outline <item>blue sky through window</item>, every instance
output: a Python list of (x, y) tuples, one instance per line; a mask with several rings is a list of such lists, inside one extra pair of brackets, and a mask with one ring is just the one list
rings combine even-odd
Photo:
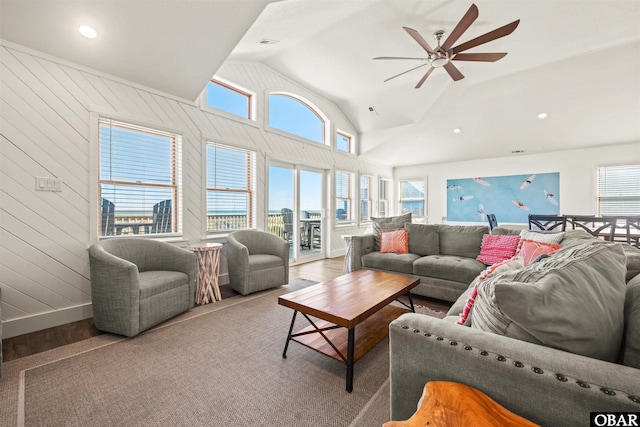
[(230, 113), (245, 118), (249, 118), (249, 107), (250, 97), (238, 92), (212, 82), (208, 82), (206, 89), (206, 99), (207, 105)]
[(319, 143), (323, 143), (323, 135), (324, 123), (309, 106), (296, 99), (289, 96), (276, 94), (271, 94), (269, 97), (269, 126)]

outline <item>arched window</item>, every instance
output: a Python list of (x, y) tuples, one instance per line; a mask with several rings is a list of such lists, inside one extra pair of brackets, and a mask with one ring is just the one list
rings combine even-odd
[(274, 93), (269, 95), (269, 127), (281, 130), (318, 143), (325, 143), (325, 121), (317, 111), (304, 102), (290, 95), (279, 93)]

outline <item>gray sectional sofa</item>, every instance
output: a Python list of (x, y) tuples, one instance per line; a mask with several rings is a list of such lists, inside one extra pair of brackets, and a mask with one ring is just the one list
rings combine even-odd
[(352, 237), (350, 259), (352, 271), (364, 268), (390, 271), (420, 277), (420, 284), (411, 291), (415, 294), (454, 302), (464, 292), (475, 277), (487, 267), (476, 259), (480, 252), (483, 235), (490, 233), (488, 226), (467, 226), (424, 224), (414, 224), (404, 221), (399, 227), (404, 226), (408, 233), (409, 253), (400, 255), (391, 253), (381, 253), (376, 246), (375, 234), (356, 235)]
[[(561, 249), (549, 257), (524, 267), (496, 274), (482, 281), (476, 279), (454, 304), (443, 320), (419, 314), (405, 314), (390, 324), (391, 420), (407, 420), (415, 411), (425, 384), (430, 381), (451, 381), (467, 384), (480, 390), (511, 411), (541, 425), (550, 426), (568, 426), (589, 425), (591, 412), (601, 411), (640, 412), (640, 277), (637, 273), (640, 251), (623, 244), (600, 241), (582, 232), (567, 232)], [(478, 292), (471, 314), (471, 327), (456, 324), (472, 290), (477, 284)]]

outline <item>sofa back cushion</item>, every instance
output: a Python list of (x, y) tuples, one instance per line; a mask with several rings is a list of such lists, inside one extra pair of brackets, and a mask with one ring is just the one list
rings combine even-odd
[(405, 223), (411, 223), (412, 219), (412, 215), (409, 211), (409, 213), (403, 215), (391, 217), (371, 217), (374, 239), (374, 251), (380, 251), (380, 235), (381, 231), (386, 230), (395, 230), (404, 228)]
[(623, 349), (621, 355), (621, 362), (625, 365), (640, 369), (640, 275), (637, 275), (628, 282), (627, 286), (624, 313), (625, 319), (625, 330), (623, 344)]
[(409, 252), (412, 253), (423, 256), (439, 254), (439, 243), (438, 228), (436, 225), (424, 224), (419, 224), (405, 223), (405, 229), (407, 230), (409, 238)]
[(439, 253), (442, 255), (452, 255), (476, 259), (480, 252), (483, 236), (489, 233), (489, 226), (465, 226), (443, 225), (437, 225), (439, 240)]
[(560, 249), (552, 256), (518, 270), (507, 272), (486, 280), (478, 284), (478, 293), (471, 316), (471, 327), (607, 361), (616, 361), (620, 352), (624, 328), (625, 276), (625, 257), (620, 244), (610, 244), (603, 241), (592, 241), (579, 245)]

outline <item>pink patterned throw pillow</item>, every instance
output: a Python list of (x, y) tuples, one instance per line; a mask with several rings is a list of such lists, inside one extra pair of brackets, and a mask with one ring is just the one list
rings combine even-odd
[(481, 251), (477, 258), (477, 260), (487, 265), (492, 265), (511, 258), (515, 255), (518, 244), (520, 240), (520, 236), (500, 235), (495, 235), (485, 234), (483, 237), (481, 247)]
[(535, 241), (531, 240), (523, 239), (519, 246), (517, 256), (524, 259), (524, 266), (529, 265), (533, 261), (543, 254), (551, 254), (562, 247), (558, 244)]
[(398, 229), (400, 230), (386, 231), (381, 231), (381, 246), (380, 253), (389, 253), (404, 254), (408, 253), (408, 232), (404, 229)]

